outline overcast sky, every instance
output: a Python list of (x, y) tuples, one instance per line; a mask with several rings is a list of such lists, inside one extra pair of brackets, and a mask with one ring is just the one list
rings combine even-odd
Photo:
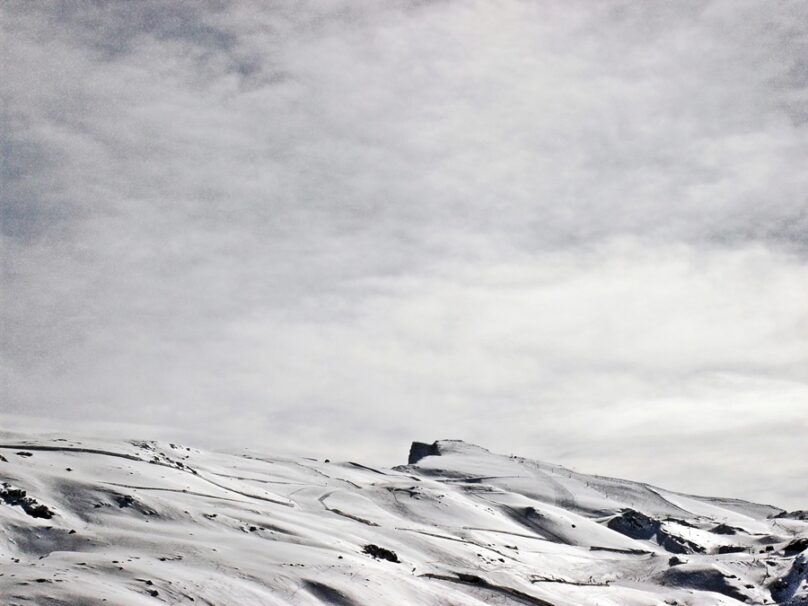
[(185, 440), (199, 446), (291, 452), (392, 464), (404, 462), (411, 439), (463, 438), (489, 448), (694, 492), (743, 497), (808, 509), (808, 3), (800, 1), (594, 2), (500, 0), (201, 2), (8, 2), (0, 4), (2, 74), (0, 78), (2, 402), (5, 424)]

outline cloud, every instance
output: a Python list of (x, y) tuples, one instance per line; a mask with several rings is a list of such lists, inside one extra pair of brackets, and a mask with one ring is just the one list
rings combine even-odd
[[(2, 387), (5, 412), (74, 423), (147, 423), (157, 435), (175, 431), (212, 446), (245, 445), (398, 461), (413, 438), (465, 437), (496, 448), (676, 485), (798, 505), (793, 483), (807, 454), (796, 428), (804, 428), (808, 353), (806, 185), (808, 76), (801, 61), (808, 46), (805, 4), (749, 2), (671, 3), (449, 2), (430, 3), (282, 2), (259, 9), (253, 3), (99, 3), (87, 6), (4, 4), (2, 111)], [(698, 484), (692, 474), (710, 464)], [(794, 453), (786, 464), (777, 452)]]

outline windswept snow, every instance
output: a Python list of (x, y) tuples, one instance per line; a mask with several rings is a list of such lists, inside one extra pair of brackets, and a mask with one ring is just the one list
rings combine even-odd
[(513, 604), (569, 606), (808, 604), (808, 521), (798, 512), (791, 514), (772, 506), (679, 494), (635, 482), (580, 474), (556, 465), (497, 454), (456, 440), (413, 445), (409, 464), (386, 470), (367, 463), (212, 453), (173, 444), (103, 441), (2, 433), (0, 437), (0, 603), (7, 605), (148, 605), (167, 604), (240, 605), (321, 605), (364, 606)]

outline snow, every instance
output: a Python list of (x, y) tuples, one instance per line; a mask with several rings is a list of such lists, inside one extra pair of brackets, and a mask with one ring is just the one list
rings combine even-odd
[[(783, 549), (798, 537), (808, 537), (808, 521), (775, 517), (782, 509), (734, 500), (683, 495), (639, 483), (576, 473), (553, 464), (495, 454), (459, 441), (439, 441), (417, 463), (384, 470), (367, 462), (328, 462), (302, 458), (213, 453), (179, 445), (1, 433), (0, 438), (0, 496), (0, 603), (67, 605), (90, 604), (142, 605), (173, 604), (244, 605), (444, 605), (523, 604), (569, 606), (687, 605), (808, 603), (804, 553), (788, 554)], [(394, 552), (397, 562), (368, 554)]]

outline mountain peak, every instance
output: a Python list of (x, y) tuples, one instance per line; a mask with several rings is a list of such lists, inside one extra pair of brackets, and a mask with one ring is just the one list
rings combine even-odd
[(409, 453), (408, 462), (409, 465), (417, 464), (422, 459), (429, 456), (439, 456), (447, 454), (468, 454), (472, 453), (481, 454), (491, 454), (490, 451), (478, 445), (474, 444), (458, 439), (444, 439), (435, 441), (431, 444), (417, 441), (412, 442)]

